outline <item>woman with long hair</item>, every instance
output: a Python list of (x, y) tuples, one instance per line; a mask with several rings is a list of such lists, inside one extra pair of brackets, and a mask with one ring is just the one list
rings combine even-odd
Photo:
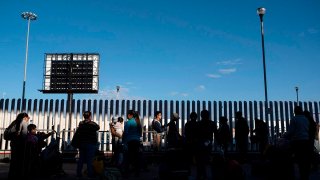
[(135, 176), (138, 177), (140, 172), (139, 155), (140, 138), (142, 133), (142, 129), (140, 120), (139, 116), (135, 111), (131, 110), (127, 111), (127, 116), (128, 120), (125, 125), (124, 128), (123, 141), (125, 145), (126, 145), (128, 149), (127, 150), (125, 163), (124, 176), (128, 176), (129, 174), (129, 170), (130, 164), (132, 164), (134, 168)]
[(16, 179), (23, 176), (25, 172), (24, 165), (25, 154), (24, 152), (26, 141), (27, 134), (28, 130), (27, 131), (28, 122), (30, 118), (27, 113), (19, 113), (15, 119), (16, 123), (16, 132), (18, 132), (16, 137), (15, 138), (11, 140), (10, 144), (11, 148), (11, 157), (9, 171), (8, 178), (11, 179)]

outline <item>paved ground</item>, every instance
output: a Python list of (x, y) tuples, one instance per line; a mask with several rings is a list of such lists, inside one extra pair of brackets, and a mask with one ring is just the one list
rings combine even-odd
[[(160, 164), (158, 163), (148, 163), (148, 167), (147, 171), (143, 170), (142, 170), (140, 175), (139, 177), (135, 177), (131, 176), (127, 178), (123, 178), (119, 172), (116, 168), (108, 167), (106, 167), (107, 176), (111, 177), (108, 179), (117, 179), (115, 178), (114, 177), (118, 176), (117, 180), (118, 179), (147, 179), (145, 180), (154, 179), (159, 179), (159, 170)], [(63, 165), (63, 169), (65, 173), (65, 175), (50, 177), (42, 178), (45, 179), (57, 179), (64, 180), (77, 179), (76, 176), (76, 163), (74, 162), (65, 162)], [(241, 164), (241, 166), (244, 171), (245, 175), (245, 179), (252, 180), (264, 180), (268, 179), (262, 176), (252, 175), (252, 163), (243, 163), (245, 164)], [(3, 180), (7, 179), (7, 176), (9, 168), (9, 163), (1, 162), (0, 165), (0, 179)], [(212, 169), (211, 173), (208, 174), (208, 179), (218, 179), (217, 174), (221, 173), (219, 167), (209, 167), (207, 168)], [(312, 170), (310, 178), (312, 180), (319, 180), (320, 178), (320, 166), (319, 168)], [(191, 180), (196, 179), (196, 168), (193, 166), (191, 166), (190, 170), (190, 175), (186, 178), (184, 179), (189, 179)], [(177, 171), (176, 174), (183, 174), (184, 172)], [(296, 177), (298, 175), (296, 170)], [(181, 179), (179, 178), (174, 178), (177, 179)]]

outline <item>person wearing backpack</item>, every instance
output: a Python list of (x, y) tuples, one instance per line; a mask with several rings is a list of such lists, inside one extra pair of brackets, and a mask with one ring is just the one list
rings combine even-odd
[(8, 179), (15, 179), (22, 178), (25, 172), (24, 166), (23, 166), (25, 158), (25, 147), (27, 134), (28, 130), (27, 129), (28, 123), (30, 118), (27, 113), (21, 113), (19, 114), (18, 114), (15, 120), (16, 122), (15, 128), (16, 128), (17, 135), (12, 139), (10, 143), (11, 149), (11, 157), (9, 171), (8, 175)]

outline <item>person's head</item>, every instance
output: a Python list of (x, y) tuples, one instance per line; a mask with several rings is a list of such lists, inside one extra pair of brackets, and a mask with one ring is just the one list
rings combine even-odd
[(197, 113), (195, 112), (191, 112), (190, 115), (190, 120), (192, 121), (196, 121), (198, 117)]
[(210, 114), (208, 110), (202, 110), (201, 112), (201, 116), (202, 120), (209, 120), (210, 118)]
[(160, 120), (161, 120), (162, 116), (162, 112), (160, 111), (156, 111), (154, 115), (155, 119)]
[(235, 118), (237, 119), (242, 117), (242, 112), (241, 111), (237, 111), (235, 114)]
[(127, 113), (127, 118), (130, 119), (134, 118), (135, 112), (132, 110), (128, 110)]
[(301, 106), (295, 106), (294, 111), (295, 115), (303, 115), (303, 111)]
[(89, 111), (85, 111), (83, 114), (84, 119), (88, 119), (91, 120), (91, 112)]
[(24, 120), (28, 122), (30, 118), (27, 113), (19, 113), (16, 118), (16, 120), (20, 123)]
[(172, 121), (176, 121), (180, 119), (179, 114), (177, 113), (172, 113), (171, 118)]
[(123, 123), (124, 119), (122, 117), (118, 117), (118, 122)]
[(219, 119), (219, 123), (222, 124), (224, 124), (228, 122), (228, 120), (225, 116), (221, 116)]
[(37, 128), (35, 124), (29, 124), (27, 127), (28, 132), (31, 134), (36, 134)]

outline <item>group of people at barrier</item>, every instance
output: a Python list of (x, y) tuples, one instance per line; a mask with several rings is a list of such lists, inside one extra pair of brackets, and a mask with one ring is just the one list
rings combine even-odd
[[(177, 129), (177, 122), (180, 118), (178, 113), (171, 113), (170, 122), (166, 125), (161, 125), (162, 115), (161, 111), (156, 111), (151, 125), (153, 132), (153, 148), (155, 152), (159, 151), (163, 132), (166, 133), (167, 152), (177, 152), (183, 151), (186, 155), (185, 159), (189, 159), (189, 162), (195, 162), (197, 169), (197, 178), (201, 179), (206, 177), (206, 166), (209, 162), (214, 140), (220, 147), (224, 158), (228, 157), (228, 150), (229, 146), (232, 142), (233, 133), (229, 126), (227, 117), (219, 117), (219, 128), (210, 118), (210, 112), (207, 110), (202, 110), (200, 115), (201, 119), (199, 121), (197, 112), (190, 112), (189, 120), (185, 125), (185, 132), (182, 136)], [(15, 179), (23, 176), (32, 177), (37, 175), (37, 171), (36, 167), (41, 167), (41, 154), (42, 150), (46, 145), (43, 141), (55, 132), (47, 133), (37, 133), (35, 124), (29, 124), (29, 116), (25, 113), (21, 113), (17, 115), (16, 131), (16, 137), (11, 140), (11, 157), (9, 175), (9, 179)], [(113, 161), (116, 166), (120, 168), (123, 176), (129, 176), (132, 171), (138, 177), (142, 168), (141, 139), (143, 133), (139, 113), (133, 110), (128, 110), (126, 122), (122, 117), (113, 120), (110, 124), (110, 130), (112, 135), (113, 151)], [(308, 178), (309, 174), (314, 141), (317, 133), (317, 125), (308, 111), (303, 112), (301, 107), (296, 106), (294, 110), (295, 116), (291, 119), (289, 129), (283, 136), (290, 144), (290, 153), (294, 154), (295, 159), (298, 164), (300, 175), (302, 179)], [(100, 128), (91, 118), (91, 112), (86, 110), (83, 114), (84, 120), (79, 123), (75, 134), (72, 139), (72, 145), (79, 150), (79, 158), (76, 172), (78, 177), (83, 177), (83, 167), (86, 162), (87, 168), (87, 176), (91, 178), (95, 177), (93, 162), (95, 156), (98, 150), (98, 138), (97, 134)], [(242, 116), (242, 112), (239, 111), (235, 113), (235, 141), (240, 163), (246, 161), (248, 148), (248, 137), (250, 132), (247, 120)], [(268, 143), (268, 125), (262, 120), (256, 119), (255, 122), (254, 136), (251, 137), (251, 141), (258, 143), (261, 156), (265, 155), (270, 146)]]

